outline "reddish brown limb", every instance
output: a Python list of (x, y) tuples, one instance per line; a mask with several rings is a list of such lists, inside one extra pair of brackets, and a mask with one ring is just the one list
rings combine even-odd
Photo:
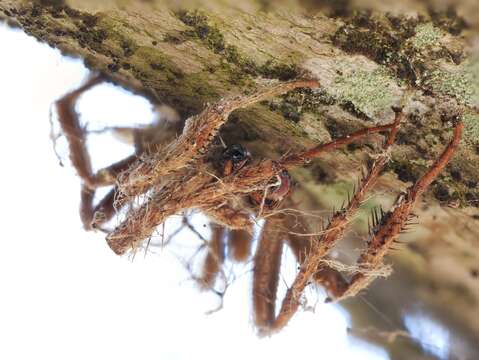
[(68, 142), (70, 157), (73, 165), (84, 182), (91, 188), (95, 188), (95, 179), (92, 171), (91, 160), (86, 145), (85, 129), (81, 127), (75, 108), (75, 104), (81, 94), (105, 80), (100, 76), (95, 76), (90, 79), (81, 87), (69, 93), (56, 102), (56, 106), (60, 125), (65, 136)]
[(363, 289), (368, 286), (370, 282), (374, 280), (374, 270), (381, 266), (383, 259), (406, 225), (412, 211), (420, 195), (424, 193), (437, 176), (442, 172), (451, 159), (459, 145), (464, 125), (461, 121), (455, 126), (454, 131), (453, 138), (441, 155), (431, 167), (428, 172), (424, 175), (411, 187), (405, 193), (399, 196), (392, 210), (384, 215), (379, 221), (373, 232), (367, 248), (360, 256), (358, 262), (359, 267), (366, 269), (364, 273), (358, 273), (353, 276), (348, 287), (341, 293), (337, 294), (336, 299), (338, 300), (355, 295)]
[(202, 274), (198, 281), (200, 285), (203, 289), (212, 289), (214, 286), (217, 277), (220, 271), (224, 261), (225, 249), (224, 235), (225, 231), (225, 227), (212, 223), (211, 228), (212, 233), (210, 241), (208, 245), (208, 252), (205, 259), (202, 270)]
[(253, 284), (253, 311), (255, 326), (262, 332), (268, 331), (275, 318), (275, 307), (277, 292), (280, 270), (283, 245), (283, 238), (284, 232), (280, 229), (282, 224), (282, 219), (271, 217), (266, 220), (258, 243), (254, 261)]
[(391, 130), (383, 147), (382, 153), (378, 154), (368, 173), (360, 182), (357, 190), (349, 201), (346, 207), (336, 212), (332, 217), (324, 231), (324, 233), (319, 240), (318, 248), (314, 250), (318, 257), (324, 257), (344, 235), (344, 232), (349, 222), (363, 202), (367, 193), (376, 183), (380, 173), (389, 159), (389, 148), (393, 145), (403, 117), (403, 112), (398, 112), (393, 123), (389, 125)]
[(395, 125), (391, 124), (363, 129), (346, 136), (318, 146), (299, 155), (291, 155), (283, 159), (277, 161), (267, 160), (261, 162), (255, 165), (246, 166), (233, 176), (223, 179), (223, 184), (229, 186), (230, 182), (234, 182), (234, 188), (239, 192), (248, 192), (248, 189), (258, 187), (264, 189), (268, 184), (266, 183), (285, 169), (303, 165), (308, 162), (311, 157), (316, 157), (322, 154), (336, 149), (342, 146), (347, 145), (363, 138), (368, 135), (389, 130)]
[[(284, 163), (280, 161), (265, 160), (255, 165), (247, 165), (231, 175), (221, 179), (214, 179), (209, 173), (202, 174), (198, 167), (196, 175), (191, 178), (183, 177), (182, 183), (172, 182), (164, 187), (161, 191), (152, 195), (152, 200), (132, 212), (124, 223), (120, 224), (107, 238), (107, 242), (114, 252), (120, 255), (133, 248), (139, 243), (149, 237), (157, 226), (163, 222), (169, 216), (188, 208), (199, 208), (207, 211), (225, 203), (229, 199), (236, 201), (238, 196), (250, 195), (257, 190), (267, 188), (270, 180), (282, 172)], [(334, 150), (340, 145), (348, 144), (366, 135), (393, 127), (391, 124), (384, 127), (375, 128), (371, 131), (362, 130), (351, 135), (334, 141), (330, 143), (322, 145), (324, 151)], [(120, 194), (122, 204), (127, 197)], [(289, 161), (285, 165), (292, 165)]]
[(251, 254), (251, 249), (253, 237), (253, 230), (251, 225), (246, 229), (230, 230), (228, 236), (228, 241), (229, 257), (233, 260), (239, 262), (246, 262), (249, 258)]
[(78, 116), (75, 110), (75, 105), (80, 95), (86, 91), (104, 81), (103, 77), (99, 75), (91, 78), (82, 86), (66, 95), (56, 102), (57, 111), (60, 125), (68, 143), (69, 149), (69, 155), (73, 165), (83, 182), (81, 194), (80, 216), (84, 226), (87, 230), (91, 229), (96, 211), (101, 210), (103, 214), (101, 223), (110, 219), (114, 214), (113, 202), (114, 198), (114, 193), (110, 192), (95, 208), (93, 202), (96, 187), (111, 185), (115, 183), (117, 178), (120, 173), (126, 170), (133, 164), (136, 159), (135, 155), (130, 156), (120, 161), (93, 173), (90, 156), (86, 144), (86, 133), (85, 129), (81, 127)]
[[(111, 219), (115, 215), (117, 207), (115, 202), (118, 191), (116, 186), (104, 196), (96, 206), (93, 203), (95, 192), (95, 188), (91, 188), (86, 183), (82, 184), (80, 210), (80, 216), (85, 229), (88, 230), (99, 227)], [(111, 185), (115, 183), (115, 179), (121, 172), (127, 170), (136, 159), (136, 156), (132, 155), (97, 172), (93, 177), (96, 187)]]
[(148, 160), (144, 159), (136, 164), (133, 168), (119, 179), (121, 191), (131, 197), (143, 193), (154, 184), (169, 174), (183, 168), (188, 164), (198, 159), (206, 153), (208, 147), (218, 132), (220, 128), (227, 120), (229, 116), (234, 110), (246, 107), (261, 101), (301, 87), (314, 88), (320, 86), (316, 80), (301, 80), (278, 84), (262, 90), (250, 96), (241, 96), (221, 101), (207, 108), (200, 114), (187, 119), (182, 133), (177, 140), (171, 143), (158, 155)]
[[(319, 269), (314, 275), (314, 279), (315, 283), (320, 285), (325, 288), (329, 296), (326, 300), (326, 302), (330, 302), (332, 298), (335, 298), (339, 295), (343, 293), (348, 288), (349, 284), (347, 280), (338, 270), (325, 266)], [(324, 259), (329, 260), (329, 258), (327, 257)]]
[(83, 184), (81, 188), (80, 203), (80, 218), (82, 222), (83, 226), (85, 230), (89, 230), (93, 227), (91, 226), (94, 214), (93, 205), (95, 191), (84, 185)]
[(269, 186), (262, 191), (257, 191), (250, 194), (250, 200), (256, 205), (260, 207), (259, 215), (261, 215), (264, 209), (268, 210), (272, 210), (280, 205), (283, 200), (289, 195), (292, 189), (292, 180), (287, 170), (281, 170), (276, 176), (277, 185), (273, 186)]
[(390, 130), (395, 126), (394, 123), (362, 129), (346, 136), (335, 140), (328, 143), (319, 145), (302, 153), (290, 155), (278, 162), (283, 167), (288, 169), (294, 167), (303, 165), (307, 163), (312, 159), (322, 154), (352, 143), (369, 135)]
[[(80, 216), (85, 229), (90, 230), (98, 227), (109, 221), (115, 214), (118, 207), (115, 200), (118, 193), (118, 189), (116, 186), (105, 195), (96, 206), (93, 203), (95, 192), (95, 188), (91, 188), (86, 184), (82, 184), (80, 211)], [(93, 177), (95, 180), (94, 184), (98, 187), (110, 185), (114, 184), (117, 177), (120, 173), (128, 169), (135, 160), (137, 156), (133, 155), (98, 171)]]
[[(393, 123), (385, 126), (391, 130), (385, 144), (383, 153), (378, 155), (371, 168), (367, 176), (362, 180), (358, 189), (345, 208), (335, 213), (331, 219), (327, 227), (325, 228), (321, 237), (313, 242), (311, 251), (306, 259), (301, 265), (300, 269), (292, 285), (288, 290), (277, 318), (272, 327), (273, 330), (277, 331), (283, 328), (289, 321), (296, 312), (299, 307), (301, 298), (306, 287), (313, 278), (321, 268), (320, 264), (330, 250), (342, 237), (350, 219), (360, 206), (364, 198), (366, 193), (375, 183), (380, 173), (388, 159), (388, 155), (386, 151), (394, 142), (396, 134), (402, 118), (402, 113), (398, 113)], [(324, 146), (323, 149), (333, 148), (337, 145)], [(319, 147), (316, 147), (313, 152), (315, 153)], [(344, 144), (342, 140), (338, 143)], [(361, 136), (365, 136), (363, 132)]]

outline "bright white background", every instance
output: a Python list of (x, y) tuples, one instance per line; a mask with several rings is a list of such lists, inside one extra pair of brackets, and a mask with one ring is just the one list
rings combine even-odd
[[(68, 162), (62, 168), (54, 153), (50, 137), (49, 110), (53, 101), (69, 90), (79, 85), (88, 73), (80, 61), (63, 58), (59, 52), (39, 43), (16, 30), (11, 30), (0, 24), (0, 42), (3, 50), (0, 59), (0, 119), (2, 123), (0, 135), (0, 190), (2, 194), (0, 268), (0, 359), (203, 359), (243, 359), (247, 358), (302, 359), (388, 359), (383, 350), (347, 337), (348, 316), (340, 307), (318, 303), (315, 312), (299, 313), (284, 332), (271, 338), (259, 339), (255, 336), (250, 317), (250, 274), (239, 278), (228, 290), (223, 310), (209, 316), (204, 313), (218, 304), (215, 297), (198, 291), (176, 255), (167, 249), (131, 259), (114, 255), (107, 246), (102, 235), (83, 231), (78, 215), (79, 181)], [(155, 118), (147, 101), (109, 85), (103, 85), (86, 95), (78, 106), (83, 118), (94, 126), (101, 127), (113, 121), (124, 124), (145, 123)], [(92, 151), (117, 160), (126, 154), (124, 147), (112, 144), (107, 146), (94, 146)], [(65, 159), (68, 155), (60, 143), (59, 150)]]

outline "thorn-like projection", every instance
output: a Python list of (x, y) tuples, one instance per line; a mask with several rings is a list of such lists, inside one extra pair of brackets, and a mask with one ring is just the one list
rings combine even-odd
[[(103, 81), (102, 77), (94, 77), (79, 89), (68, 94), (57, 102), (60, 126), (68, 142), (71, 161), (82, 182), (81, 205), (81, 218), (86, 229), (99, 229), (107, 232), (106, 242), (115, 253), (120, 255), (136, 250), (154, 236), (156, 231), (168, 218), (194, 209), (207, 216), (212, 224), (212, 239), (204, 239), (200, 233), (195, 233), (202, 241), (202, 246), (208, 249), (199, 278), (202, 287), (220, 293), (215, 288), (219, 274), (224, 275), (225, 258), (245, 263), (250, 258), (253, 227), (259, 220), (266, 219), (253, 260), (253, 304), (255, 324), (263, 335), (283, 329), (301, 305), (305, 288), (314, 283), (325, 287), (331, 299), (340, 299), (360, 293), (378, 276), (385, 276), (390, 272), (383, 264), (384, 255), (400, 246), (399, 235), (415, 224), (413, 209), (419, 197), (449, 162), (459, 143), (463, 126), (461, 122), (455, 126), (453, 138), (440, 157), (418, 181), (399, 197), (390, 212), (376, 206), (368, 219), (369, 237), (356, 265), (352, 267), (339, 263), (328, 254), (343, 237), (356, 213), (377, 181), (387, 163), (404, 115), (398, 110), (392, 123), (362, 129), (327, 143), (323, 143), (301, 152), (288, 154), (278, 159), (253, 159), (248, 151), (240, 144), (228, 144), (228, 139), (216, 142), (219, 131), (232, 112), (302, 87), (313, 89), (320, 85), (314, 80), (299, 80), (282, 83), (271, 83), (252, 94), (226, 98), (206, 107), (198, 114), (169, 127), (133, 128), (124, 129), (134, 138), (135, 154), (96, 172), (92, 170), (90, 155), (86, 146), (88, 135), (74, 110), (75, 102), (83, 92)], [(301, 214), (291, 215), (283, 205), (293, 188), (289, 169), (307, 164), (310, 160), (359, 140), (381, 138), (383, 131), (387, 136), (380, 153), (371, 156), (371, 166), (362, 166), (360, 177), (339, 208), (334, 207), (332, 215), (323, 220), (312, 218), (314, 232), (308, 230), (310, 225)], [(290, 246), (299, 264), (297, 273), (281, 302), (281, 308), (276, 312), (277, 289), (280, 276), (281, 254), (286, 243)], [(122, 210), (122, 216), (111, 232), (102, 228), (105, 223), (113, 219), (118, 210)], [(96, 190), (108, 185), (112, 190), (95, 205)], [(219, 147), (224, 153), (217, 154)]]

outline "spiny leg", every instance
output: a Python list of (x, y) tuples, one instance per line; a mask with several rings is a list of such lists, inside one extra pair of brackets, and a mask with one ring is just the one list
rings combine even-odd
[(278, 84), (262, 90), (250, 96), (241, 96), (231, 99), (223, 100), (207, 108), (199, 114), (187, 119), (181, 135), (160, 153), (149, 159), (143, 159), (139, 162), (128, 172), (124, 173), (120, 180), (120, 189), (128, 198), (141, 194), (165, 176), (182, 168), (205, 155), (211, 142), (217, 134), (220, 128), (227, 120), (229, 116), (234, 110), (243, 108), (294, 89), (304, 87), (312, 88), (320, 86), (316, 80), (301, 80)]
[(343, 291), (336, 294), (336, 300), (340, 300), (355, 295), (370, 284), (375, 278), (374, 272), (382, 265), (382, 260), (407, 224), (410, 219), (414, 207), (419, 197), (426, 191), (428, 187), (443, 170), (450, 161), (459, 145), (464, 125), (460, 122), (455, 126), (453, 137), (451, 141), (441, 155), (430, 168), (428, 172), (424, 175), (412, 186), (405, 193), (399, 196), (393, 208), (379, 219), (377, 219), (377, 225), (372, 231), (372, 235), (365, 250), (360, 256), (358, 260), (358, 265), (366, 270), (364, 273), (359, 272), (353, 275), (348, 287)]
[(220, 186), (208, 170), (198, 168), (194, 170), (186, 170), (177, 178), (172, 179), (161, 187), (155, 188), (140, 207), (131, 209), (127, 215), (126, 219), (109, 234), (106, 239), (108, 244), (116, 254), (121, 255), (131, 249), (135, 249), (138, 244), (152, 235), (157, 226), (166, 220), (169, 216), (174, 215), (186, 209), (196, 208), (202, 210), (215, 221), (226, 226), (243, 229), (251, 226), (252, 222), (249, 214), (225, 205), (233, 196), (227, 187)]
[[(161, 191), (153, 191), (151, 198), (146, 204), (128, 214), (127, 219), (107, 236), (107, 242), (116, 254), (121, 255), (130, 249), (134, 249), (140, 242), (151, 236), (155, 228), (163, 222), (169, 216), (188, 208), (210, 209), (225, 203), (225, 199), (232, 199), (250, 194), (253, 189), (264, 189), (272, 177), (277, 176), (286, 167), (298, 166), (298, 160), (289, 161), (287, 157), (284, 161), (265, 160), (255, 165), (247, 165), (231, 175), (215, 181), (208, 171), (197, 170), (197, 174), (188, 179), (181, 175), (182, 182), (174, 181), (161, 188)], [(347, 136), (319, 146), (306, 153), (317, 156), (323, 152), (330, 151), (358, 140), (370, 134), (392, 129), (393, 125), (388, 125), (361, 130)], [(127, 197), (120, 193), (120, 202), (118, 208)], [(302, 161), (307, 161), (308, 157), (301, 157)]]
[(396, 122), (389, 124), (365, 128), (352, 133), (341, 138), (337, 139), (325, 144), (321, 144), (313, 148), (298, 154), (292, 154), (279, 161), (279, 164), (283, 167), (287, 169), (298, 166), (302, 166), (307, 163), (312, 159), (317, 157), (324, 153), (332, 151), (341, 147), (352, 143), (369, 135), (390, 130), (396, 126)]
[[(391, 129), (383, 148), (383, 152), (377, 156), (369, 172), (363, 179), (354, 195), (349, 201), (346, 207), (335, 213), (329, 222), (328, 226), (324, 229), (320, 239), (315, 240), (306, 260), (301, 264), (300, 269), (292, 285), (288, 290), (281, 307), (279, 314), (272, 326), (272, 330), (278, 331), (285, 326), (296, 312), (300, 304), (301, 297), (306, 287), (321, 268), (321, 260), (324, 259), (330, 250), (342, 237), (350, 219), (363, 202), (366, 192), (375, 184), (380, 172), (388, 160), (388, 155), (387, 150), (393, 144), (403, 116), (402, 112), (398, 112), (393, 123), (387, 126)], [(326, 148), (336, 148), (336, 144), (330, 145), (326, 144), (325, 146), (315, 148), (305, 154), (316, 153)], [(301, 156), (299, 159), (291, 157), (294, 161), (304, 161)], [(342, 144), (342, 140), (338, 143)]]
[(342, 237), (347, 226), (352, 217), (363, 203), (367, 193), (376, 183), (380, 173), (389, 160), (389, 151), (394, 142), (403, 117), (403, 112), (397, 112), (390, 132), (383, 146), (382, 152), (377, 155), (367, 175), (362, 178), (352, 198), (348, 199), (348, 204), (333, 215), (318, 242), (318, 247), (314, 249), (315, 255), (322, 257), (328, 254), (329, 252)]
[(266, 160), (259, 163), (260, 164), (246, 166), (242, 169), (234, 176), (230, 176), (221, 180), (224, 185), (230, 186), (234, 185), (235, 190), (239, 193), (251, 192), (250, 188), (259, 187), (268, 181), (279, 174), (285, 169), (290, 169), (299, 166), (304, 166), (313, 158), (318, 157), (322, 154), (332, 151), (346, 145), (350, 144), (367, 136), (373, 134), (390, 130), (395, 124), (385, 125), (367, 128), (352, 133), (346, 136), (318, 146), (304, 152), (297, 154), (291, 155), (279, 160)]

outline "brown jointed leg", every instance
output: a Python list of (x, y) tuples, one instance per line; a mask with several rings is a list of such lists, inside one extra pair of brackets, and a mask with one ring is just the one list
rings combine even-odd
[(320, 86), (316, 80), (301, 80), (277, 84), (261, 90), (251, 96), (240, 96), (223, 100), (214, 105), (208, 107), (199, 114), (186, 120), (182, 134), (173, 142), (167, 146), (161, 153), (147, 161), (138, 162), (129, 172), (125, 173), (119, 180), (121, 192), (130, 198), (141, 194), (160, 181), (167, 175), (183, 168), (206, 154), (209, 146), (219, 131), (222, 125), (227, 121), (230, 114), (235, 110), (249, 106), (259, 102), (301, 87), (314, 88)]
[(85, 129), (80, 124), (78, 116), (75, 109), (76, 102), (81, 94), (105, 80), (100, 76), (95, 76), (90, 79), (81, 87), (69, 93), (56, 102), (56, 106), (60, 125), (63, 132), (68, 142), (70, 157), (72, 163), (81, 179), (92, 189), (95, 188), (95, 180), (93, 174), (90, 157), (86, 145)]
[[(292, 285), (288, 290), (283, 302), (277, 318), (271, 328), (276, 331), (282, 329), (296, 312), (299, 307), (302, 295), (306, 287), (321, 268), (321, 262), (325, 257), (333, 246), (341, 239), (350, 220), (362, 203), (368, 190), (375, 184), (380, 172), (388, 160), (388, 155), (387, 150), (394, 142), (400, 124), (403, 117), (402, 113), (397, 113), (393, 123), (385, 126), (384, 129), (390, 129), (389, 135), (384, 145), (382, 153), (378, 155), (369, 172), (362, 180), (357, 190), (346, 206), (334, 214), (327, 227), (323, 229), (323, 233), (319, 239), (313, 240), (312, 248), (305, 261), (301, 264), (300, 269)], [(309, 155), (335, 148), (348, 142), (350, 138), (346, 137), (330, 144), (317, 147), (303, 154)], [(305, 156), (298, 159), (294, 158), (293, 161), (304, 161)], [(363, 136), (369, 132), (364, 132), (357, 136)], [(372, 129), (377, 131), (377, 127)]]
[(80, 202), (80, 218), (82, 222), (83, 226), (85, 230), (92, 230), (92, 223), (94, 215), (94, 207), (93, 205), (95, 190), (90, 189), (87, 185), (82, 185), (81, 189)]
[(282, 230), (283, 220), (277, 215), (268, 218), (265, 223), (258, 243), (254, 260), (253, 281), (253, 313), (255, 325), (262, 334), (267, 333), (275, 319), (276, 300), (283, 249), (283, 238), (286, 233)]
[(224, 239), (225, 229), (223, 226), (212, 223), (210, 226), (212, 234), (208, 247), (208, 252), (204, 261), (202, 270), (202, 274), (198, 281), (200, 286), (204, 289), (212, 289), (223, 264), (225, 255), (225, 244)]
[(281, 160), (280, 163), (284, 168), (289, 168), (298, 166), (302, 166), (307, 163), (312, 159), (317, 157), (324, 153), (326, 153), (352, 143), (365, 137), (372, 134), (391, 130), (396, 124), (394, 123), (362, 129), (352, 133), (344, 137), (335, 140), (328, 143), (319, 145), (313, 148), (298, 154), (291, 155)]
[[(212, 209), (224, 203), (228, 199), (234, 200), (239, 196), (251, 195), (252, 189), (264, 189), (270, 179), (278, 175), (286, 167), (298, 166), (298, 162), (286, 159), (277, 161), (266, 160), (254, 165), (246, 165), (236, 173), (225, 177), (218, 181), (214, 181), (207, 171), (203, 174), (199, 169), (193, 177), (188, 180), (185, 176), (181, 183), (175, 183), (169, 184), (158, 193), (154, 192), (147, 204), (133, 211), (123, 223), (107, 236), (107, 242), (114, 252), (120, 255), (133, 248), (151, 235), (156, 227), (169, 216), (188, 208)], [(358, 131), (350, 135), (315, 148), (314, 156), (318, 156), (320, 153), (330, 151), (358, 140), (370, 134), (385, 131), (394, 126), (391, 124)], [(120, 200), (122, 205), (128, 198), (124, 193), (120, 193), (116, 201)]]
[[(96, 188), (115, 184), (119, 174), (129, 169), (135, 163), (137, 156), (133, 155), (106, 167), (94, 173), (92, 169), (91, 160), (86, 144), (87, 138), (87, 132), (81, 125), (75, 107), (78, 98), (85, 92), (104, 81), (103, 76), (98, 75), (89, 79), (84, 85), (62, 97), (56, 104), (60, 126), (68, 142), (70, 158), (72, 163), (83, 182), (81, 194), (80, 214), (83, 225), (88, 230), (100, 225), (111, 219), (115, 212), (114, 203), (116, 190), (110, 191), (94, 208), (93, 203)], [(95, 219), (95, 212), (100, 211), (102, 216)]]
[(400, 195), (392, 209), (381, 218), (376, 220), (375, 226), (372, 230), (372, 235), (365, 250), (360, 256), (358, 260), (358, 265), (366, 270), (364, 273), (358, 273), (353, 276), (348, 287), (343, 292), (336, 295), (336, 299), (338, 300), (355, 295), (370, 284), (375, 278), (374, 272), (382, 265), (383, 258), (404, 229), (411, 217), (411, 213), (420, 195), (424, 193), (437, 176), (442, 172), (451, 159), (459, 145), (464, 125), (460, 121), (454, 128), (453, 138), (441, 155), (431, 167), (428, 172), (424, 175), (412, 186), (405, 193)]
[(253, 230), (252, 226), (247, 227), (249, 228), (243, 229), (230, 230), (228, 236), (228, 249), (229, 257), (233, 260), (239, 262), (246, 262), (249, 258), (251, 254), (251, 249), (253, 237)]

